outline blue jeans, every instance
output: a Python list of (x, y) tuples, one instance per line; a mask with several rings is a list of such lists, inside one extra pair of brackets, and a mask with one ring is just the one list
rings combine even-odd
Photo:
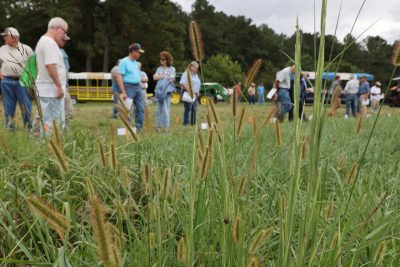
[(170, 114), (171, 98), (171, 94), (167, 94), (162, 103), (161, 104), (158, 100), (157, 103), (157, 128), (159, 128), (159, 129), (163, 127), (165, 128), (169, 128), (170, 124)]
[(112, 86), (113, 102), (113, 111), (112, 115), (115, 119), (116, 117), (117, 119), (118, 111), (115, 107), (118, 103), (118, 99), (119, 98), (115, 97), (116, 92), (117, 94), (121, 94), (121, 90), (119, 88), (118, 84), (116, 82), (112, 81)]
[(137, 85), (130, 84), (124, 83), (125, 88), (127, 96), (132, 99), (133, 99), (133, 103), (135, 106), (135, 127), (139, 130), (143, 129), (144, 108), (144, 101), (142, 89), (139, 84)]
[(15, 124), (14, 119), (17, 101), (20, 107), (22, 116), (23, 117), (24, 127), (30, 128), (32, 127), (31, 118), (31, 109), (32, 109), (30, 97), (27, 88), (20, 86), (19, 81), (11, 79), (4, 77), (1, 82), (1, 87), (5, 117), (5, 122), (6, 128), (15, 129)]
[(289, 90), (284, 88), (279, 88), (278, 93), (278, 99), (280, 106), (278, 113), (278, 116), (277, 116), (280, 121), (283, 121), (284, 119), (285, 114), (291, 110), (292, 110), (293, 104), (292, 104), (289, 92)]
[(259, 104), (261, 104), (265, 103), (265, 99), (264, 94), (259, 94), (258, 101)]
[(195, 125), (196, 123), (196, 119), (197, 99), (193, 102), (195, 103), (184, 102), (184, 112), (183, 125)]
[(347, 93), (346, 96), (346, 115), (350, 116), (349, 115), (349, 110), (351, 106), (351, 108), (353, 117), (356, 117), (356, 113), (358, 108), (358, 98), (356, 94), (351, 94)]

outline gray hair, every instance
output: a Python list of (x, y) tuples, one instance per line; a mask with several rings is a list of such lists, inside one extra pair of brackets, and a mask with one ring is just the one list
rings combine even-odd
[(48, 24), (48, 29), (63, 28), (67, 28), (68, 26), (67, 22), (63, 19), (60, 17), (55, 17), (51, 19)]
[(193, 61), (188, 65), (188, 69), (189, 68), (192, 66), (197, 67), (195, 68), (199, 68), (199, 63), (195, 61)]

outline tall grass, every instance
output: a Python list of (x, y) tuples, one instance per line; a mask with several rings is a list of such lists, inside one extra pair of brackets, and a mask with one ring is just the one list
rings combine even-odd
[[(313, 120), (307, 124), (299, 120), (297, 103), (295, 103), (295, 123), (269, 124), (274, 108), (253, 107), (253, 124), (246, 122), (244, 109), (237, 113), (236, 106), (219, 105), (200, 108), (199, 115), (208, 119), (209, 129), (189, 128), (176, 125), (171, 133), (156, 136), (143, 134), (138, 137), (132, 132), (133, 142), (115, 137), (116, 127), (100, 115), (104, 106), (91, 110), (88, 104), (81, 110), (77, 108), (77, 118), (67, 135), (50, 140), (51, 150), (44, 144), (32, 142), (25, 133), (1, 133), (0, 168), (0, 267), (18, 264), (51, 266), (343, 266), (395, 266), (400, 262), (398, 212), (400, 176), (398, 139), (400, 118), (398, 114), (377, 120), (367, 119), (363, 120), (363, 130), (357, 135), (354, 130), (357, 123), (326, 118), (324, 106), (320, 94), (323, 87), (322, 74), (328, 63), (324, 59), (324, 42), (326, 1), (322, 0), (320, 40), (315, 87), (316, 100), (312, 108)], [(295, 97), (299, 97), (299, 83), (301, 67), (301, 33), (297, 24), (295, 55), (296, 72)], [(254, 125), (258, 118), (254, 114), (265, 114), (265, 123)], [(89, 112), (98, 116), (99, 120), (83, 119)], [(181, 112), (180, 107), (173, 107), (172, 117)], [(122, 116), (117, 126), (128, 124)], [(367, 148), (374, 152), (366, 153)]]

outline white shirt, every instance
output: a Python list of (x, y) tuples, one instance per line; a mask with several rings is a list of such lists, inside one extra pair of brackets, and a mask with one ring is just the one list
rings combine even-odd
[(28, 58), (33, 54), (33, 50), (28, 46), (19, 42), (16, 47), (12, 47), (7, 45), (0, 46), (0, 63), (1, 67), (0, 72), (1, 70), (2, 75), (6, 76), (15, 77), (20, 77), (24, 66)]
[(359, 80), (357, 79), (351, 79), (353, 80), (349, 80), (346, 85), (344, 90), (345, 90), (346, 93), (353, 94), (357, 94), (358, 92), (359, 84)]
[(276, 78), (279, 82), (279, 87), (282, 88), (290, 89), (291, 75), (291, 67), (287, 67), (277, 72), (276, 77)]
[(49, 74), (46, 65), (55, 64), (59, 80), (60, 81), (65, 94), (66, 91), (66, 72), (62, 53), (60, 49), (55, 40), (47, 36), (43, 35), (39, 40), (35, 49), (38, 73), (36, 81), (37, 90), (40, 97), (57, 97), (57, 88)]
[(370, 99), (373, 100), (380, 100), (381, 98), (381, 88), (376, 86), (372, 86), (374, 87), (371, 87), (370, 92)]

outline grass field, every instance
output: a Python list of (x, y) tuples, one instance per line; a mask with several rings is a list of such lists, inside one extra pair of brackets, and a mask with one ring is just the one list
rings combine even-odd
[[(342, 108), (337, 118), (326, 117), (321, 137), (317, 179), (313, 175), (309, 146), (312, 121), (300, 124), (299, 132), (302, 142), (297, 155), (294, 143), (296, 124), (287, 122), (279, 126), (263, 123), (272, 106), (250, 106), (243, 103), (238, 107), (236, 119), (232, 118), (232, 108), (226, 102), (215, 105), (218, 120), (218, 131), (198, 130), (194, 127), (181, 127), (183, 106), (172, 106), (171, 129), (166, 133), (155, 133), (155, 106), (150, 106), (151, 129), (138, 135), (138, 143), (130, 137), (116, 137), (116, 128), (123, 126), (122, 121), (111, 119), (111, 103), (86, 103), (75, 105), (76, 115), (70, 130), (59, 138), (53, 138), (54, 147), (34, 139), (22, 129), (12, 133), (2, 130), (0, 136), (0, 266), (30, 265), (39, 266), (317, 266), (398, 266), (400, 262), (399, 248), (400, 158), (400, 110), (384, 107), (361, 165), (359, 160), (366, 146), (375, 117), (364, 118), (360, 127), (356, 119), (344, 120)], [(207, 107), (199, 107), (198, 122), (206, 122)], [(240, 115), (242, 106), (247, 108), (240, 127)], [(301, 156), (298, 168), (292, 169), (297, 156)], [(312, 108), (307, 106), (306, 113), (311, 116)], [(356, 134), (357, 124), (361, 131)]]

